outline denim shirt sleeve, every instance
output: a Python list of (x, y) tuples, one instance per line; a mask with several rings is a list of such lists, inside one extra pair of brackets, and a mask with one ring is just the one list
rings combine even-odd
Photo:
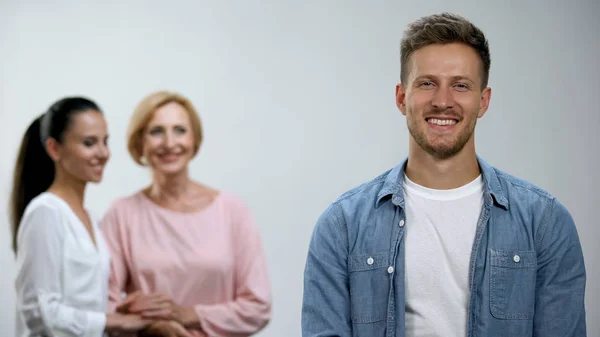
[(348, 247), (347, 230), (341, 219), (341, 212), (338, 204), (332, 204), (325, 211), (318, 220), (313, 232), (309, 246), (308, 254), (304, 274), (304, 287), (301, 324), (303, 337), (316, 337), (351, 336), (350, 303), (350, 296), (348, 284)]
[(534, 337), (571, 336), (586, 336), (586, 330), (584, 297), (586, 282), (586, 273), (582, 251), (576, 227), (572, 217), (564, 205), (554, 198), (545, 225), (540, 227), (538, 235), (538, 269), (536, 285), (536, 300), (534, 320)]

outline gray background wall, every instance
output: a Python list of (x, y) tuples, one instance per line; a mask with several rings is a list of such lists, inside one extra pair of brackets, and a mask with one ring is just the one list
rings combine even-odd
[[(184, 92), (198, 107), (206, 129), (206, 143), (191, 169), (194, 178), (245, 197), (255, 212), (267, 251), (274, 296), (273, 321), (259, 336), (300, 336), (302, 274), (310, 233), (319, 214), (337, 195), (393, 166), (407, 154), (406, 122), (394, 105), (394, 86), (399, 76), (398, 42), (407, 23), (421, 16), (445, 10), (461, 13), (483, 29), (490, 39), (492, 55), (491, 84), (493, 91), (490, 110), (477, 126), (477, 152), (499, 168), (533, 182), (557, 196), (571, 210), (580, 234), (588, 270), (587, 306), (589, 336), (600, 336), (600, 301), (599, 229), (597, 217), (600, 113), (598, 98), (600, 90), (599, 1), (567, 1), (444, 2), (330, 0), (293, 2), (276, 0), (252, 1), (56, 1), (2, 0), (0, 6), (0, 121), (1, 128), (0, 205), (7, 204), (13, 164), (20, 137), (31, 120), (62, 95), (84, 94), (98, 101), (108, 116), (113, 154), (102, 184), (89, 187), (86, 205), (100, 216), (114, 198), (136, 191), (150, 181), (149, 173), (133, 164), (126, 152), (124, 136), (127, 120), (139, 98), (153, 90), (165, 88)], [(8, 219), (3, 205), (0, 219), (0, 326), (5, 336), (14, 335), (14, 259), (10, 247)]]

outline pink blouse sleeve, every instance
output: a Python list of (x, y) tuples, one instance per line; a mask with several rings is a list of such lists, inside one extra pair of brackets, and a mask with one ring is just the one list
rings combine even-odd
[(108, 289), (109, 301), (109, 312), (115, 312), (117, 305), (123, 300), (122, 295), (126, 287), (128, 279), (128, 269), (125, 261), (125, 257), (123, 249), (122, 226), (119, 225), (119, 219), (117, 210), (113, 205), (107, 212), (101, 222), (101, 228), (110, 253), (111, 259), (110, 273)]
[(235, 222), (233, 230), (235, 256), (234, 260), (235, 266), (234, 274), (236, 287), (235, 292), (235, 300), (214, 305), (196, 305), (195, 310), (198, 316), (202, 329), (207, 335), (217, 337), (240, 336), (246, 336), (256, 333), (265, 327), (271, 318), (271, 298), (270, 283), (266, 260), (258, 228), (254, 223), (250, 212), (242, 202), (233, 210), (232, 218)]

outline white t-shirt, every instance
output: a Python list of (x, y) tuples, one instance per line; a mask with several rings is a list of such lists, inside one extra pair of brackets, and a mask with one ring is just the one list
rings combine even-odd
[(65, 201), (53, 194), (45, 192), (32, 200), (26, 209), (19, 228), (17, 239), (18, 246), (16, 288), (17, 299), (16, 330), (16, 337), (42, 336), (85, 337), (100, 337), (104, 335), (108, 302), (108, 283), (110, 263), (109, 252), (96, 222), (92, 220), (97, 249), (83, 224)]
[(406, 337), (412, 337), (467, 337), (467, 315), (469, 296), (469, 272), (470, 256), (477, 226), (483, 203), (483, 180), (480, 176), (472, 182), (459, 188), (448, 190), (434, 190), (416, 184), (405, 177), (404, 190), (406, 206), (405, 237), (406, 259)]

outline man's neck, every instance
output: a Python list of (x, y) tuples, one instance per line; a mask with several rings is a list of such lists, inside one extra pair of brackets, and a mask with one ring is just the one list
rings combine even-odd
[(477, 178), (480, 174), (480, 169), (474, 148), (471, 144), (467, 144), (463, 149), (453, 157), (441, 159), (433, 156), (427, 153), (420, 148), (414, 150), (411, 146), (407, 163), (406, 172), (407, 177), (416, 184), (429, 188), (442, 190), (458, 188), (471, 182)]

